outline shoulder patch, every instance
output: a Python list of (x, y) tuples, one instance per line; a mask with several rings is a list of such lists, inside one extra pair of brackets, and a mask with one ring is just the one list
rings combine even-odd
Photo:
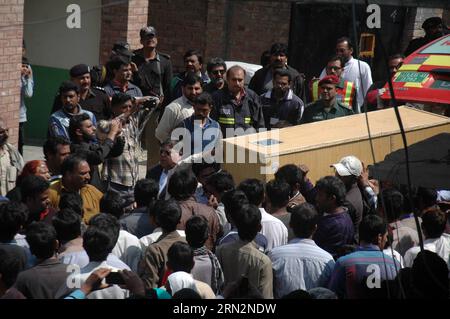
[(91, 88), (104, 92), (105, 94), (106, 92), (106, 91), (103, 87), (95, 86)]

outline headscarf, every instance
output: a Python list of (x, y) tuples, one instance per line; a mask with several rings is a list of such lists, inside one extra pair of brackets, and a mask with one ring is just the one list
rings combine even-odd
[(191, 274), (182, 271), (178, 271), (171, 274), (168, 278), (168, 282), (170, 286), (171, 292), (172, 296), (173, 295), (178, 291), (185, 288), (191, 289), (197, 292), (195, 281), (192, 276)]

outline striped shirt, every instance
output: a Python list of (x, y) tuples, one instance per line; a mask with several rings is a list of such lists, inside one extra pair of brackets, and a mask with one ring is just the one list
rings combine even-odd
[(329, 253), (317, 246), (315, 242), (311, 239), (295, 238), (286, 245), (274, 248), (268, 255), (272, 262), (272, 267), (274, 271), (275, 281), (275, 285), (274, 290), (276, 298), (280, 298), (295, 290), (301, 289), (306, 290), (318, 287), (327, 287), (335, 263), (333, 257)]
[(398, 261), (380, 251), (379, 247), (372, 245), (368, 245), (363, 247), (359, 247), (357, 251), (342, 257), (337, 260), (333, 271), (329, 285), (329, 289), (333, 291), (341, 298), (354, 299), (367, 298), (371, 289), (381, 288), (381, 282), (385, 280), (394, 280), (401, 267)]

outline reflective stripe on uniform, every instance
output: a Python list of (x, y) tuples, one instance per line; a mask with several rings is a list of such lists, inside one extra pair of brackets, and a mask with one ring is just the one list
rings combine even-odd
[(234, 118), (220, 117), (219, 117), (218, 121), (220, 124), (229, 125), (233, 125), (235, 124), (235, 120)]
[(352, 106), (354, 94), (355, 86), (354, 88), (353, 82), (346, 81), (344, 82), (343, 95), (343, 99), (342, 103), (346, 104), (347, 105), (351, 108), (352, 108)]
[(318, 100), (319, 98), (319, 80), (314, 80), (312, 84), (312, 101), (314, 102)]
[(251, 124), (251, 118), (249, 117), (245, 117), (244, 119), (244, 123), (247, 124)]

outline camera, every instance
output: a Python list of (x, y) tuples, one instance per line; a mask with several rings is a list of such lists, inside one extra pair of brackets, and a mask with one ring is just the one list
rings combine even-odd
[(110, 272), (106, 277), (105, 279), (107, 284), (109, 284), (114, 285), (112, 284), (121, 285), (125, 285), (125, 281), (123, 279), (122, 275), (118, 272)]

